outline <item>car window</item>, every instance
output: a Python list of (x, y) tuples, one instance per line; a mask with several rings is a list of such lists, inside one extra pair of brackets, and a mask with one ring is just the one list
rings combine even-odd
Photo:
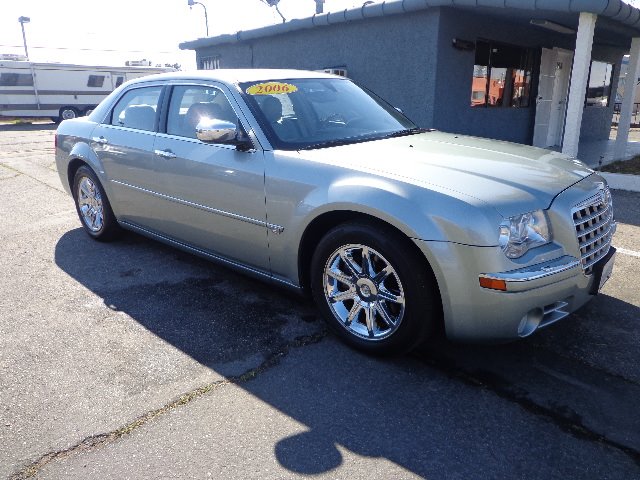
[(411, 134), (417, 129), (416, 125), (391, 106), (375, 95), (360, 88), (346, 79), (332, 78), (275, 80), (243, 83), (239, 85), (243, 96), (274, 147), (289, 150), (305, 148), (319, 148), (338, 143), (345, 144), (378, 139), (393, 135)]
[(132, 128), (149, 131), (154, 131), (155, 127), (155, 119), (162, 87), (145, 87), (127, 91), (117, 103), (112, 111), (111, 120), (112, 125)]
[(236, 123), (238, 119), (228, 100), (222, 91), (218, 88), (205, 86), (177, 86), (173, 88), (170, 102), (167, 123), (167, 133), (190, 138), (196, 138), (196, 126), (202, 119), (218, 119)]

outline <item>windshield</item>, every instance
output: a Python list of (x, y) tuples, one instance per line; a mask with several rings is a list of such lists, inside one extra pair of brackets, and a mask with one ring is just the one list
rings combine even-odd
[(417, 130), (417, 126), (394, 108), (375, 95), (367, 92), (346, 79), (321, 78), (323, 79), (301, 79), (249, 82), (240, 84), (242, 94), (262, 127), (274, 148), (288, 150), (315, 148), (353, 143), (411, 133)]

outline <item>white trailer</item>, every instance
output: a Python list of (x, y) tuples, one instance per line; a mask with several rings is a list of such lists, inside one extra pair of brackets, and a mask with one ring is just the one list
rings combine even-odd
[(56, 122), (87, 114), (104, 98), (123, 83), (131, 79), (151, 74), (173, 71), (173, 68), (138, 66), (112, 67), (106, 66), (92, 66), (52, 63), (38, 63), (27, 61), (4, 60), (0, 59), (0, 117), (49, 117)]

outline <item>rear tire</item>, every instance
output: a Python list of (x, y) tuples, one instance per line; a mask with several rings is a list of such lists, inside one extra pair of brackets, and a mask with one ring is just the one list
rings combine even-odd
[(434, 331), (440, 319), (441, 305), (433, 275), (424, 259), (416, 252), (408, 239), (390, 227), (358, 222), (340, 225), (329, 231), (319, 243), (313, 256), (311, 267), (311, 286), (314, 300), (330, 328), (349, 345), (364, 352), (381, 355), (405, 353), (426, 340)]
[(108, 241), (113, 239), (120, 233), (120, 229), (105, 192), (101, 184), (93, 170), (84, 164), (83, 166), (79, 167), (74, 176), (72, 191), (78, 215), (85, 230), (89, 236), (98, 241)]

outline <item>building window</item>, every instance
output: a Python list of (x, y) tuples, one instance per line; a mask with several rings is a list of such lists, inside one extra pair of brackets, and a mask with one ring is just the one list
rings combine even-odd
[(591, 63), (586, 98), (586, 106), (608, 107), (611, 95), (614, 65), (608, 63), (597, 61), (592, 61)]
[(213, 70), (221, 68), (220, 65), (220, 56), (211, 56), (209, 57), (202, 57), (200, 60), (200, 69), (207, 70)]
[(88, 81), (87, 83), (87, 87), (95, 87), (99, 88), (103, 86), (105, 78), (105, 76), (101, 75), (89, 75)]
[(533, 68), (534, 50), (506, 44), (478, 40), (476, 45), (471, 97), (471, 107), (529, 107), (530, 101), (531, 76)]
[(31, 74), (11, 73), (0, 73), (0, 86), (33, 86), (33, 78)]

